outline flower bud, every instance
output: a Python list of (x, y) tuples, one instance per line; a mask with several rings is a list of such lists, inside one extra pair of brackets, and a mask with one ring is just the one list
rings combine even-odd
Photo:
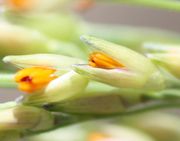
[(71, 71), (53, 80), (44, 88), (43, 92), (37, 94), (27, 95), (26, 96), (24, 100), (24, 103), (28, 103), (34, 105), (41, 105), (55, 102), (59, 102), (66, 99), (70, 98), (73, 96), (77, 95), (83, 91), (86, 87), (88, 83), (88, 79), (80, 75), (73, 71)]
[(93, 47), (93, 51), (94, 53), (90, 56), (89, 65), (74, 65), (74, 69), (75, 71), (92, 79), (108, 84), (116, 87), (125, 88), (147, 89), (160, 89), (164, 88), (164, 79), (160, 72), (150, 60), (142, 55), (125, 47), (121, 46), (102, 40), (93, 37), (87, 36), (82, 36), (81, 39), (87, 44), (92, 47)]
[(49, 141), (49, 140), (54, 141), (60, 140), (65, 141), (70, 141), (74, 140), (81, 141), (122, 141), (120, 140), (127, 141), (154, 141), (154, 139), (148, 135), (135, 129), (125, 126), (120, 126), (112, 124), (107, 124), (106, 122), (102, 121), (92, 121), (90, 122), (82, 123), (72, 126), (63, 128), (49, 134), (45, 133), (47, 134), (38, 135), (28, 138), (29, 140), (30, 141), (38, 140)]
[(80, 75), (70, 69), (71, 65), (74, 64), (78, 63), (83, 62), (82, 60), (74, 58), (59, 55), (41, 54), (37, 54), (33, 55), (13, 56), (11, 56), (5, 57), (3, 61), (8, 62), (18, 66), (19, 67), (21, 67), (26, 68), (21, 70), (15, 75), (15, 80), (18, 84), (19, 85), (19, 89), (27, 93), (31, 94), (33, 95), (25, 95), (24, 103), (29, 103), (37, 105), (40, 105), (53, 102), (57, 102), (71, 97), (79, 93), (85, 89), (88, 83), (88, 79), (83, 76)]
[(38, 32), (34, 30), (27, 29), (19, 26), (10, 24), (5, 22), (1, 22), (0, 25), (0, 31), (1, 29), (0, 38), (0, 47), (1, 51), (0, 55), (15, 54), (23, 54), (39, 52), (49, 52), (49, 50), (46, 44), (47, 43), (46, 39), (43, 35)]
[[(51, 12), (47, 13), (36, 13), (24, 15), (15, 13), (13, 12), (8, 12), (6, 13), (5, 14), (5, 18), (11, 22), (19, 25), (24, 26), (31, 29), (36, 30), (51, 38), (59, 41), (63, 41), (76, 43), (79, 42), (78, 38), (82, 32), (84, 26), (77, 18), (72, 15), (65, 13), (67, 12), (60, 13), (62, 12), (54, 13)], [(43, 24), (46, 23), (46, 25)]]
[(48, 37), (41, 33), (36, 30), (16, 25), (10, 24), (5, 22), (1, 22), (0, 25), (0, 31), (1, 29), (0, 36), (0, 48), (1, 50), (0, 55), (3, 56), (11, 54), (16, 55), (23, 54), (42, 53), (51, 53), (62, 54), (70, 56), (78, 56), (82, 57), (84, 52), (78, 47), (72, 43), (62, 42), (50, 39)]
[(34, 107), (17, 105), (17, 106), (6, 108), (1, 109), (0, 112), (0, 117), (1, 115), (0, 122), (0, 131), (3, 130), (26, 130), (26, 129), (35, 131), (40, 130), (46, 130), (52, 127), (53, 125), (54, 120), (52, 115), (48, 112), (42, 109), (36, 108)]
[(180, 55), (180, 48), (176, 45), (171, 45), (155, 44), (150, 44), (152, 45), (148, 45), (144, 46), (147, 48), (148, 46), (149, 50), (153, 50), (153, 52), (151, 53), (147, 53), (147, 57), (149, 58), (155, 63), (159, 66), (160, 66), (166, 69), (167, 70), (176, 77), (179, 78), (180, 78), (180, 61), (179, 63)]

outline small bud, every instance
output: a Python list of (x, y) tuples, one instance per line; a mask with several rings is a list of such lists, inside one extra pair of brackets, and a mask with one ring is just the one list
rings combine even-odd
[(125, 47), (121, 46), (102, 40), (93, 37), (87, 36), (82, 36), (81, 39), (87, 44), (92, 47), (94, 52), (90, 57), (89, 65), (74, 65), (74, 69), (75, 71), (92, 79), (117, 87), (125, 88), (150, 89), (160, 89), (164, 88), (164, 79), (160, 72), (152, 62), (147, 58), (140, 54)]
[(26, 96), (24, 102), (25, 103), (27, 103), (37, 105), (41, 105), (54, 102), (58, 102), (72, 97), (73, 96), (77, 95), (83, 91), (86, 87), (88, 83), (88, 79), (80, 75), (73, 71), (71, 71), (69, 72), (64, 74), (53, 80), (45, 87), (43, 92)]
[(167, 70), (172, 74), (179, 79), (180, 77), (180, 52), (175, 52), (177, 53), (155, 53), (147, 54), (148, 57), (158, 65), (165, 68)]
[(15, 54), (23, 54), (41, 52), (49, 52), (49, 50), (46, 44), (47, 43), (46, 39), (48, 39), (45, 37), (40, 33), (34, 30), (26, 29), (26, 28), (11, 24), (5, 22), (1, 22), (0, 25), (0, 32), (1, 30), (0, 37), (0, 47), (1, 51), (0, 55)]
[(74, 96), (74, 95), (79, 93), (85, 89), (88, 83), (88, 79), (83, 76), (80, 75), (73, 71), (71, 71), (71, 65), (74, 64), (79, 63), (83, 63), (83, 61), (79, 59), (59, 55), (41, 54), (36, 54), (34, 55), (12, 56), (8, 56), (4, 58), (4, 62), (8, 62), (23, 68), (25, 67), (26, 68), (21, 70), (15, 75), (15, 79), (19, 86), (20, 90), (22, 90), (33, 95), (29, 96), (25, 95), (25, 99), (24, 102), (27, 103), (31, 103), (35, 104), (40, 105), (53, 102), (57, 102), (68, 98)]
[(150, 43), (146, 43), (144, 46), (147, 51), (147, 57), (151, 59), (153, 62), (169, 71), (169, 72), (179, 79), (180, 77), (180, 61), (179, 63), (180, 57), (180, 49), (179, 45), (172, 44), (164, 44)]
[[(3, 56), (11, 54), (16, 55), (25, 54), (44, 53), (51, 53), (62, 54), (70, 56), (74, 56), (79, 57), (79, 56), (84, 57), (84, 52), (78, 47), (74, 44), (67, 42), (54, 40), (50, 38), (49, 38), (40, 32), (39, 31), (21, 26), (16, 25), (5, 22), (1, 22), (0, 25), (0, 51), (1, 49), (0, 55)], [(45, 23), (44, 21), (43, 24)]]
[(3, 108), (5, 109), (0, 110), (0, 130), (27, 130), (25, 129), (32, 130), (45, 130), (51, 128), (53, 125), (54, 120), (52, 115), (48, 112), (42, 109), (37, 108), (28, 106), (18, 106), (18, 105), (13, 107), (7, 108)]

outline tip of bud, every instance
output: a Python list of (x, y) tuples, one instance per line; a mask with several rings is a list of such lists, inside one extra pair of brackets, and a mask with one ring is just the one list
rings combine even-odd
[(80, 40), (89, 45), (92, 45), (91, 41), (89, 40), (91, 40), (91, 36), (86, 35), (82, 35), (81, 37), (80, 35)]
[(8, 63), (10, 63), (12, 59), (12, 57), (8, 56), (7, 56), (3, 58), (3, 62)]

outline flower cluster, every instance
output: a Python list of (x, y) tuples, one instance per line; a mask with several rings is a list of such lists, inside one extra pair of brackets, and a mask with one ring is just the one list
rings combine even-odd
[[(121, 27), (102, 25), (95, 25), (87, 23), (73, 15), (69, 9), (72, 8), (78, 12), (86, 10), (95, 4), (95, 0), (78, 0), (74, 1), (70, 0), (5, 0), (1, 6), (2, 10), (2, 19), (0, 22), (0, 60), (0, 87), (15, 88), (21, 91), (21, 96), (14, 100), (14, 101), (0, 104), (0, 140), (5, 141), (16, 141), (20, 138), (44, 132), (75, 123), (83, 121), (133, 113), (150, 109), (169, 107), (180, 107), (180, 58), (179, 35), (163, 31), (150, 30), (145, 28)], [(78, 140), (97, 141), (118, 141), (122, 136), (124, 140), (143, 141), (153, 141), (154, 139), (139, 132), (133, 134), (135, 131), (121, 125), (112, 125), (103, 120), (103, 124), (96, 122), (89, 123), (86, 130), (82, 128), (85, 125), (75, 128), (81, 136), (71, 134)], [(143, 132), (150, 132), (154, 138), (163, 138), (138, 122), (141, 121), (146, 124), (151, 124), (149, 120), (145, 121), (140, 118), (136, 118), (134, 127), (143, 128)], [(179, 127), (180, 123), (176, 122), (172, 128), (174, 129)], [(131, 120), (121, 119), (125, 123), (131, 124)], [(170, 120), (164, 119), (164, 121), (173, 121), (174, 117), (170, 117)], [(154, 124), (155, 127), (162, 128), (162, 125)], [(163, 119), (163, 114), (156, 114)], [(161, 121), (158, 117), (153, 121)], [(13, 137), (7, 137), (10, 133)], [(138, 1), (137, 4), (144, 4)], [(170, 128), (169, 123), (166, 128)], [(83, 134), (79, 133), (83, 129)], [(160, 4), (155, 2), (152, 4)], [(176, 136), (178, 134), (173, 132)]]

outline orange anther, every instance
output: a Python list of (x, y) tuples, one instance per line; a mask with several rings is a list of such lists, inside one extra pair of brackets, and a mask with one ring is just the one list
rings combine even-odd
[(53, 75), (56, 70), (50, 68), (40, 67), (31, 67), (33, 68), (28, 68), (21, 70), (18, 72), (17, 73), (15, 77), (15, 81), (19, 84), (19, 89), (26, 92), (30, 93), (41, 89), (45, 87), (48, 83), (58, 77), (54, 75)]
[(108, 69), (120, 68), (124, 67), (123, 65), (110, 57), (102, 53), (96, 52), (94, 54), (93, 52), (90, 56), (89, 63), (90, 66), (99, 68)]

